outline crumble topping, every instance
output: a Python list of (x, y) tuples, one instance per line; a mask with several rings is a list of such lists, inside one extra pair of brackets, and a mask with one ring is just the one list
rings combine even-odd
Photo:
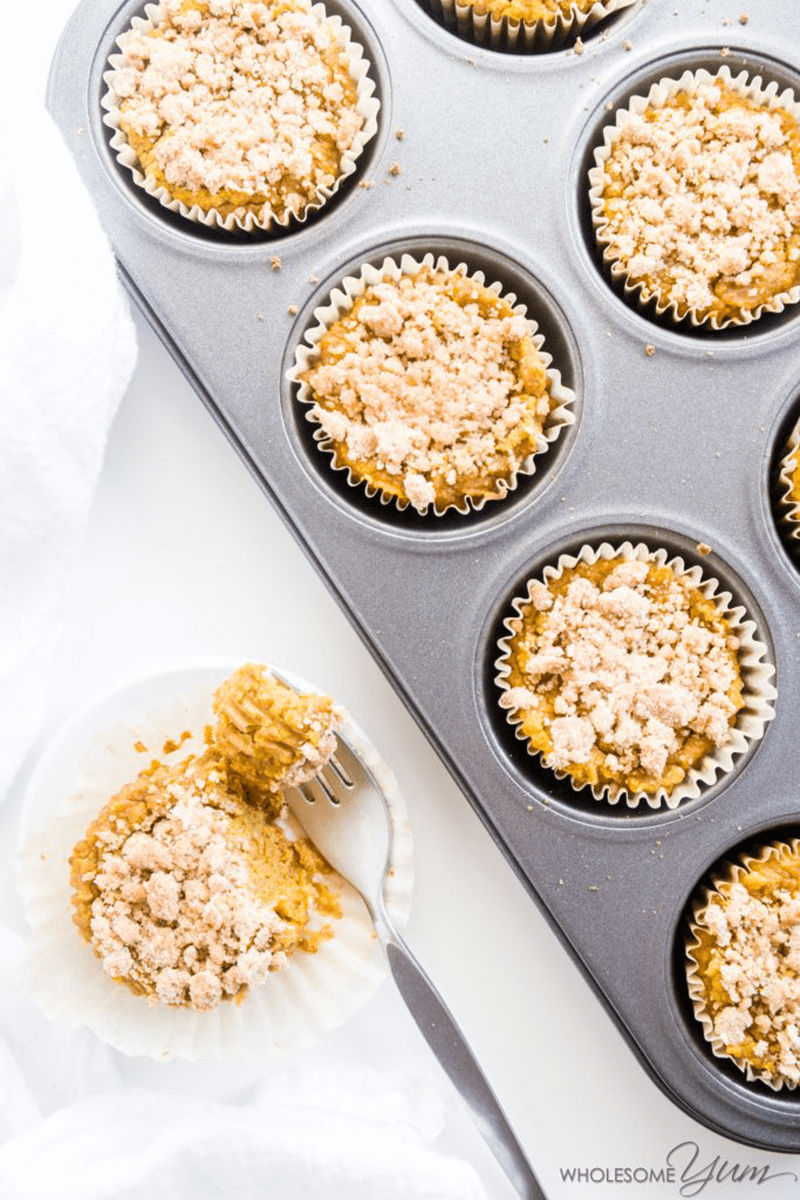
[(215, 743), (239, 777), (258, 788), (275, 794), (285, 787), (298, 786), (318, 774), (336, 749), (336, 732), (341, 722), (343, 713), (330, 697), (309, 693), (299, 694), (262, 666), (248, 664), (235, 671), (217, 690), (213, 702), (217, 720), (213, 735)]
[(671, 97), (663, 107), (646, 109), (621, 126), (604, 167), (603, 211), (609, 225), (598, 234), (623, 264), (629, 280), (645, 283), (645, 292), (676, 303), (681, 316), (688, 310), (702, 316), (735, 317), (800, 283), (800, 136), (796, 119), (785, 110), (762, 107), (717, 81)]
[(713, 1022), (713, 1031), (727, 1053), (741, 1065), (748, 1063), (777, 1082), (800, 1083), (800, 860), (797, 849), (782, 848), (777, 855), (752, 865), (733, 883), (722, 883), (696, 918), (699, 947), (690, 949), (690, 955), (696, 959), (703, 985), (706, 1009)]
[(714, 604), (669, 568), (637, 560), (614, 559), (576, 565), (549, 583), (534, 582), (522, 616), (510, 624), (508, 689), (501, 698), (501, 706), (515, 711), (533, 748), (541, 751), (546, 766), (569, 773), (578, 783), (608, 783), (613, 796), (624, 786), (633, 793), (673, 789), (704, 753), (729, 741), (731, 723), (742, 704), (740, 671), (736, 654), (738, 642)]
[(332, 324), (319, 342), (317, 363), (301, 376), (311, 389), (315, 403), (311, 411), (333, 445), (338, 465), (347, 465), (356, 476), (424, 511), (432, 504), (442, 508), (467, 496), (497, 496), (540, 444), (541, 430), (553, 406), (544, 365), (533, 341), (530, 323), (492, 290), (463, 275), (424, 267), (416, 275), (382, 279), (356, 299), (350, 310)]
[(346, 57), (329, 22), (311, 13), (309, 0), (271, 0), (249, 3), (242, 0), (163, 0), (157, 25), (151, 30), (129, 30), (119, 40), (124, 62), (113, 70), (112, 84), (120, 100), (121, 126), (146, 173), (178, 200), (228, 214), (242, 208), (253, 210), (266, 222), (273, 212), (281, 219), (287, 212), (299, 215), (318, 197), (318, 189), (332, 187), (339, 175), (342, 155), (350, 149), (364, 122), (356, 108), (358, 87), (347, 71)]

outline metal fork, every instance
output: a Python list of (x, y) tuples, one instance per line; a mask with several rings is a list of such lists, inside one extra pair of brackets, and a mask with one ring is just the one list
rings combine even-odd
[(286, 791), (287, 803), (306, 833), (331, 866), (362, 895), (387, 958), (391, 972), (403, 999), (429, 1045), (468, 1106), (474, 1122), (519, 1195), (527, 1200), (547, 1200), (501, 1107), (449, 1009), (391, 921), (386, 908), (384, 893), (392, 847), (393, 827), (387, 801), (376, 777), (340, 735), (336, 753), (322, 773), (309, 783)]

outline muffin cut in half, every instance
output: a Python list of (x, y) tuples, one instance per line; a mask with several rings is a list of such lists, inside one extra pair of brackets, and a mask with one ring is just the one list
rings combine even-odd
[(146, 771), (115, 795), (90, 826), (70, 858), (75, 922), (111, 977), (155, 1002), (207, 1011), (225, 999), (241, 1000), (248, 987), (264, 983), (270, 972), (287, 966), (287, 954), (300, 950), (313, 952), (333, 931), (328, 919), (341, 915), (337, 899), (322, 880), (327, 865), (306, 840), (290, 841), (274, 814), (248, 795), (247, 787), (217, 750), (169, 768), (162, 766)]

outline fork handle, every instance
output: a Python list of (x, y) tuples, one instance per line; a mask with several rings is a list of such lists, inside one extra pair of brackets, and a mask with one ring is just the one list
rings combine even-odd
[(399, 934), (382, 915), (375, 921), (376, 929), (384, 947), (392, 975), (404, 1001), (430, 1047), (466, 1103), (479, 1130), (520, 1197), (526, 1200), (547, 1200), (545, 1195), (500, 1105), (458, 1025), (442, 998)]

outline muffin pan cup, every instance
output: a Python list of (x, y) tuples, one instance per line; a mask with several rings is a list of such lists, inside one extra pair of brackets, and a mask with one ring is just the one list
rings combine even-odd
[[(106, 58), (137, 6), (112, 0), (85, 0), (64, 35), (53, 69), (50, 105), (83, 173), (118, 256), (123, 280), (200, 395), (281, 512), (529, 891), (543, 910), (652, 1077), (678, 1105), (716, 1131), (760, 1148), (800, 1152), (800, 1095), (777, 1095), (714, 1058), (691, 1011), (685, 980), (684, 946), (691, 901), (712, 866), (744, 844), (800, 827), (800, 787), (791, 750), (800, 695), (800, 577), (782, 542), (770, 500), (776, 439), (791, 420), (800, 385), (799, 314), (788, 309), (731, 330), (680, 329), (629, 306), (606, 273), (592, 236), (587, 172), (610, 110), (658, 79), (701, 67), (751, 71), (800, 92), (800, 74), (783, 56), (800, 36), (800, 9), (762, 0), (747, 26), (721, 24), (731, 10), (720, 0), (690, 5), (636, 4), (586, 34), (581, 51), (518, 55), (482, 50), (448, 32), (413, 0), (332, 2), (370, 58), (381, 106), (378, 132), (365, 149), (355, 176), (303, 230), (270, 239), (205, 230), (159, 208), (121, 172), (108, 145), (100, 102)], [(508, 726), (494, 681), (496, 644), (511, 602), (546, 565), (586, 544), (629, 541), (663, 548), (713, 578), (747, 611), (775, 669), (776, 718), (726, 775), (673, 810), (600, 805), (536, 765)], [(443, 255), (499, 282), (525, 305), (574, 400), (575, 419), (511, 496), (478, 512), (425, 517), (371, 500), (329, 471), (287, 374), (315, 311), (346, 275), (405, 253)]]
[[(749, 742), (762, 738), (767, 723), (774, 715), (775, 690), (770, 681), (775, 669), (766, 660), (766, 646), (754, 638), (754, 627), (741, 606), (732, 606), (730, 594), (720, 590), (716, 580), (708, 576), (699, 565), (687, 566), (680, 557), (670, 559), (665, 549), (640, 543), (634, 547), (629, 541), (617, 547), (605, 542), (597, 546), (582, 546), (577, 556), (561, 555), (557, 564), (547, 566), (540, 580), (548, 585), (579, 564), (593, 564), (603, 560), (619, 559), (669, 567), (677, 578), (686, 580), (706, 598), (729, 623), (729, 633), (738, 639), (737, 656), (743, 692), (744, 705), (730, 729), (727, 741), (710, 751), (685, 774), (685, 778), (668, 792), (663, 786), (654, 793), (634, 792), (624, 786), (614, 793), (608, 783), (589, 784), (575, 781), (567, 771), (555, 770), (558, 779), (568, 779), (577, 794), (586, 787), (598, 802), (614, 804), (625, 802), (630, 809), (644, 803), (655, 809), (676, 807), (687, 799), (696, 799), (722, 775), (732, 768), (737, 757), (748, 750)], [(499, 698), (507, 720), (530, 754), (537, 754), (521, 729), (524, 713), (508, 702), (509, 675), (512, 668), (512, 642), (532, 598), (531, 587), (536, 580), (530, 579), (525, 596), (514, 597), (512, 610), (504, 621), (505, 635), (497, 642), (496, 685), (507, 694)]]
[(777, 1093), (784, 1088), (793, 1089), (798, 1086), (798, 1081), (788, 1079), (782, 1071), (777, 1073), (756, 1068), (746, 1055), (738, 1060), (727, 1052), (725, 1041), (715, 1032), (713, 1011), (708, 1007), (703, 972), (695, 953), (701, 948), (701, 932), (709, 932), (706, 915), (712, 907), (713, 900), (722, 897), (724, 902), (729, 900), (734, 885), (745, 882), (747, 875), (767, 864), (784, 861), (796, 870), (800, 840), (792, 839), (790, 844), (777, 840), (758, 848), (756, 853), (739, 855), (738, 861), (726, 863), (721, 871), (716, 872), (693, 907), (690, 934), (687, 938), (686, 974), (689, 992), (697, 1019), (703, 1027), (705, 1036), (717, 1057), (732, 1062), (752, 1081), (759, 1079)]
[(429, 0), (430, 10), (440, 18), (447, 28), (457, 31), (460, 36), (481, 45), (488, 45), (497, 50), (508, 50), (516, 53), (560, 48), (571, 35), (578, 36), (590, 30), (593, 25), (637, 0), (599, 0), (584, 11), (572, 3), (567, 11), (559, 9), (548, 17), (534, 21), (512, 20), (507, 17), (496, 17), (487, 12), (478, 12), (475, 5), (463, 0)]

